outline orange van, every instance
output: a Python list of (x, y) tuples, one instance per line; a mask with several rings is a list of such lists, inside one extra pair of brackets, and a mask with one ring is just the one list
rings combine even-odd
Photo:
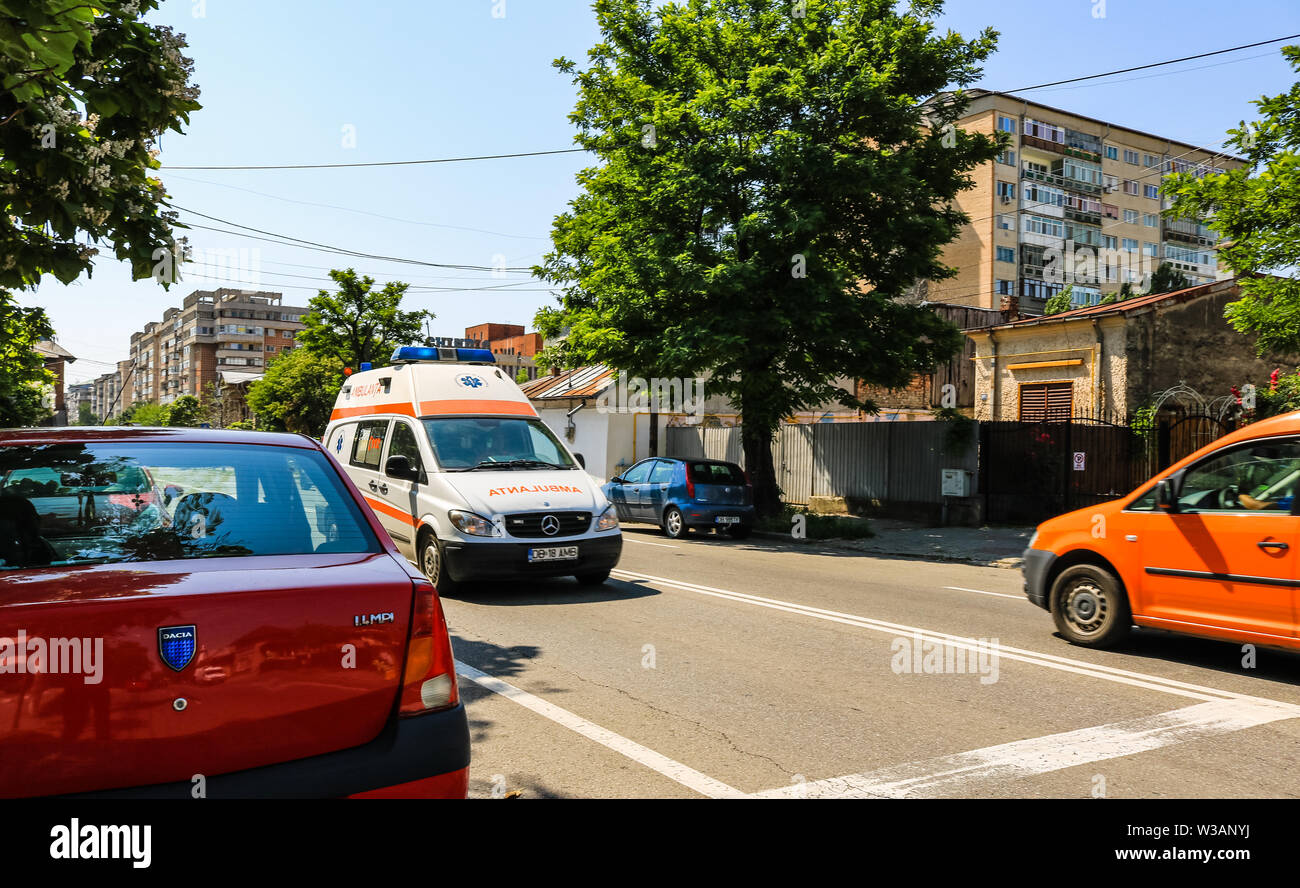
[(1300, 649), (1297, 615), (1300, 569), (1297, 563), (1300, 527), (1300, 411), (1252, 423), (1211, 443), (1156, 476), (1125, 498), (1055, 517), (1038, 526), (1024, 557), (1025, 593), (1032, 602), (1050, 611), (1062, 636), (1074, 643), (1098, 648), (1115, 644), (1135, 625), (1219, 639)]

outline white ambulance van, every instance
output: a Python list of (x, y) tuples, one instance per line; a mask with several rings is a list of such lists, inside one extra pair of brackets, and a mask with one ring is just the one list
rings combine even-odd
[(604, 583), (621, 555), (622, 540), (616, 512), (582, 464), (546, 426), (512, 378), (496, 366), (490, 350), (410, 346), (396, 349), (390, 366), (372, 370), (366, 365), (345, 380), (322, 441), (351, 477), (400, 550), (443, 592), (463, 582), (571, 575), (584, 584)]

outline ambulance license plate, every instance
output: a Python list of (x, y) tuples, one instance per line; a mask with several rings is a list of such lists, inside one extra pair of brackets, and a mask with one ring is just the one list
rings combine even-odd
[(563, 547), (529, 548), (528, 559), (529, 563), (542, 562), (576, 560), (578, 556), (578, 546), (567, 546)]

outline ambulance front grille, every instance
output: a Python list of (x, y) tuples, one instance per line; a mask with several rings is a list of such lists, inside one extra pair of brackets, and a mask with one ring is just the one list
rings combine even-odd
[[(546, 511), (542, 512), (516, 513), (507, 515), (505, 519), (506, 528), (511, 536), (526, 538), (555, 538), (578, 535), (587, 532), (591, 527), (592, 513), (588, 511)], [(558, 525), (558, 530), (554, 533), (546, 533), (543, 529), (543, 522), (548, 516), (553, 517)]]

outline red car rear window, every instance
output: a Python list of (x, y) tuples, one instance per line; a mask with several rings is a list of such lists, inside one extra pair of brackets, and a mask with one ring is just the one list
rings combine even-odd
[(199, 443), (95, 443), (0, 446), (0, 571), (67, 564), (152, 561), (229, 556), (376, 552), (380, 545), (333, 468), (320, 452), (300, 448)]

